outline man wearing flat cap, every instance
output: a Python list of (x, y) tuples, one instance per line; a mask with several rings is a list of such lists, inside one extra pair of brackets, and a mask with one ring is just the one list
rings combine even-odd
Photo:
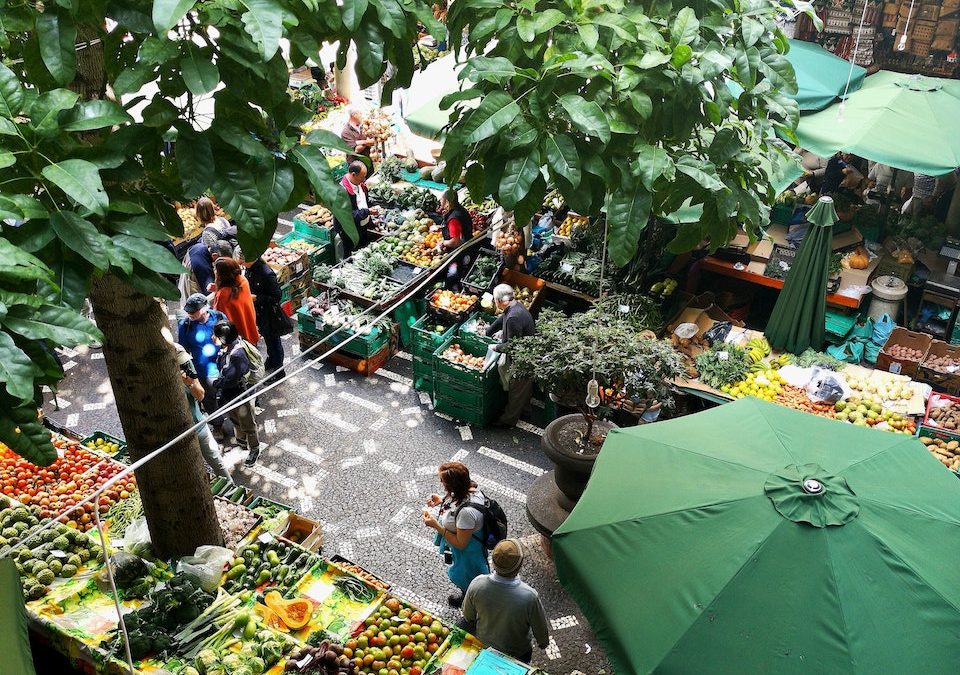
[(536, 590), (520, 580), (519, 574), (524, 558), (522, 546), (517, 539), (505, 539), (496, 545), (491, 554), (493, 571), (488, 575), (477, 576), (470, 584), (463, 599), (462, 610), (465, 620), (476, 627), (474, 633), (484, 644), (529, 664), (532, 657), (531, 633), (540, 648), (546, 648), (549, 642), (548, 627), (544, 609)]

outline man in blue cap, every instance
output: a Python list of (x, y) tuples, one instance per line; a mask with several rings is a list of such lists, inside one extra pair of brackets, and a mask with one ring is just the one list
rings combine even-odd
[[(213, 340), (213, 328), (220, 321), (226, 320), (225, 314), (208, 307), (207, 296), (202, 293), (194, 293), (188, 297), (183, 308), (187, 316), (178, 323), (178, 341), (190, 355), (196, 368), (199, 381), (205, 393), (202, 403), (203, 411), (209, 414), (217, 409), (217, 393), (212, 383), (219, 375), (216, 360), (218, 349)], [(211, 424), (216, 434), (222, 434), (222, 420), (217, 421), (211, 420)]]

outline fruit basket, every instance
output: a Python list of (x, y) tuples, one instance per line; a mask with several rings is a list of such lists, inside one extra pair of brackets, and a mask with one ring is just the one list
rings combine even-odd
[(95, 430), (92, 434), (82, 439), (81, 444), (97, 452), (103, 453), (112, 459), (126, 465), (130, 464), (130, 458), (127, 449), (127, 445), (125, 441), (100, 430)]
[(473, 311), (479, 301), (479, 296), (472, 294), (457, 293), (449, 290), (437, 289), (430, 297), (428, 303), (428, 311), (435, 316), (453, 322), (460, 322)]

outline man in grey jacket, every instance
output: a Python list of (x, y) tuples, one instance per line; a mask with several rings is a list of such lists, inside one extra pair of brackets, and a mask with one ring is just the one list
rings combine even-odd
[[(500, 343), (492, 347), (496, 351), (503, 352), (507, 343), (514, 338), (533, 335), (535, 331), (535, 323), (530, 313), (520, 302), (515, 299), (513, 287), (508, 284), (500, 284), (493, 289), (493, 296), (496, 307), (503, 313), (486, 329), (486, 336), (491, 337), (500, 331), (501, 335)], [(507, 380), (504, 386), (508, 393), (508, 400), (503, 412), (492, 426), (500, 428), (512, 428), (518, 421), (532, 396), (534, 381), (513, 375), (510, 360), (502, 357), (499, 366), (501, 373), (501, 380)]]
[(545, 649), (549, 642), (548, 626), (543, 605), (536, 590), (520, 580), (518, 575), (524, 559), (523, 548), (517, 539), (505, 539), (497, 544), (490, 555), (494, 571), (488, 575), (477, 576), (470, 584), (465, 594), (462, 606), (463, 616), (470, 626), (476, 625), (474, 633), (485, 645), (492, 647), (525, 663), (530, 663), (532, 658), (531, 632), (540, 648)]

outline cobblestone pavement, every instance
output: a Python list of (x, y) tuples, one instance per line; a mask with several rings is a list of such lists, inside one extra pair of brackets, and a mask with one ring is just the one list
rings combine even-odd
[[(521, 576), (539, 591), (552, 626), (550, 646), (545, 650), (534, 649), (534, 664), (554, 675), (596, 675), (613, 672), (598, 642), (572, 599), (564, 592), (525, 515), (525, 490), (550, 464), (540, 448), (540, 407), (535, 400), (530, 418), (514, 430), (487, 430), (458, 424), (431, 411), (429, 397), (412, 389), (410, 355), (400, 352), (373, 376), (363, 378), (343, 369), (317, 363), (259, 399), (263, 412), (257, 418), (269, 447), (252, 469), (244, 468), (239, 449), (226, 455), (235, 480), (270, 498), (295, 506), (302, 513), (323, 522), (325, 556), (340, 554), (392, 583), (396, 593), (454, 622), (460, 616), (444, 600), (454, 589), (419, 514), (425, 497), (439, 489), (436, 466), (450, 459), (465, 461), (480, 486), (502, 504), (508, 516), (511, 535), (521, 538), (529, 555)], [(85, 435), (96, 430), (122, 435), (101, 351), (84, 348), (62, 354), (67, 373), (56, 402), (49, 397), (44, 410), (52, 420)], [(288, 358), (299, 352), (296, 335), (284, 339)]]

